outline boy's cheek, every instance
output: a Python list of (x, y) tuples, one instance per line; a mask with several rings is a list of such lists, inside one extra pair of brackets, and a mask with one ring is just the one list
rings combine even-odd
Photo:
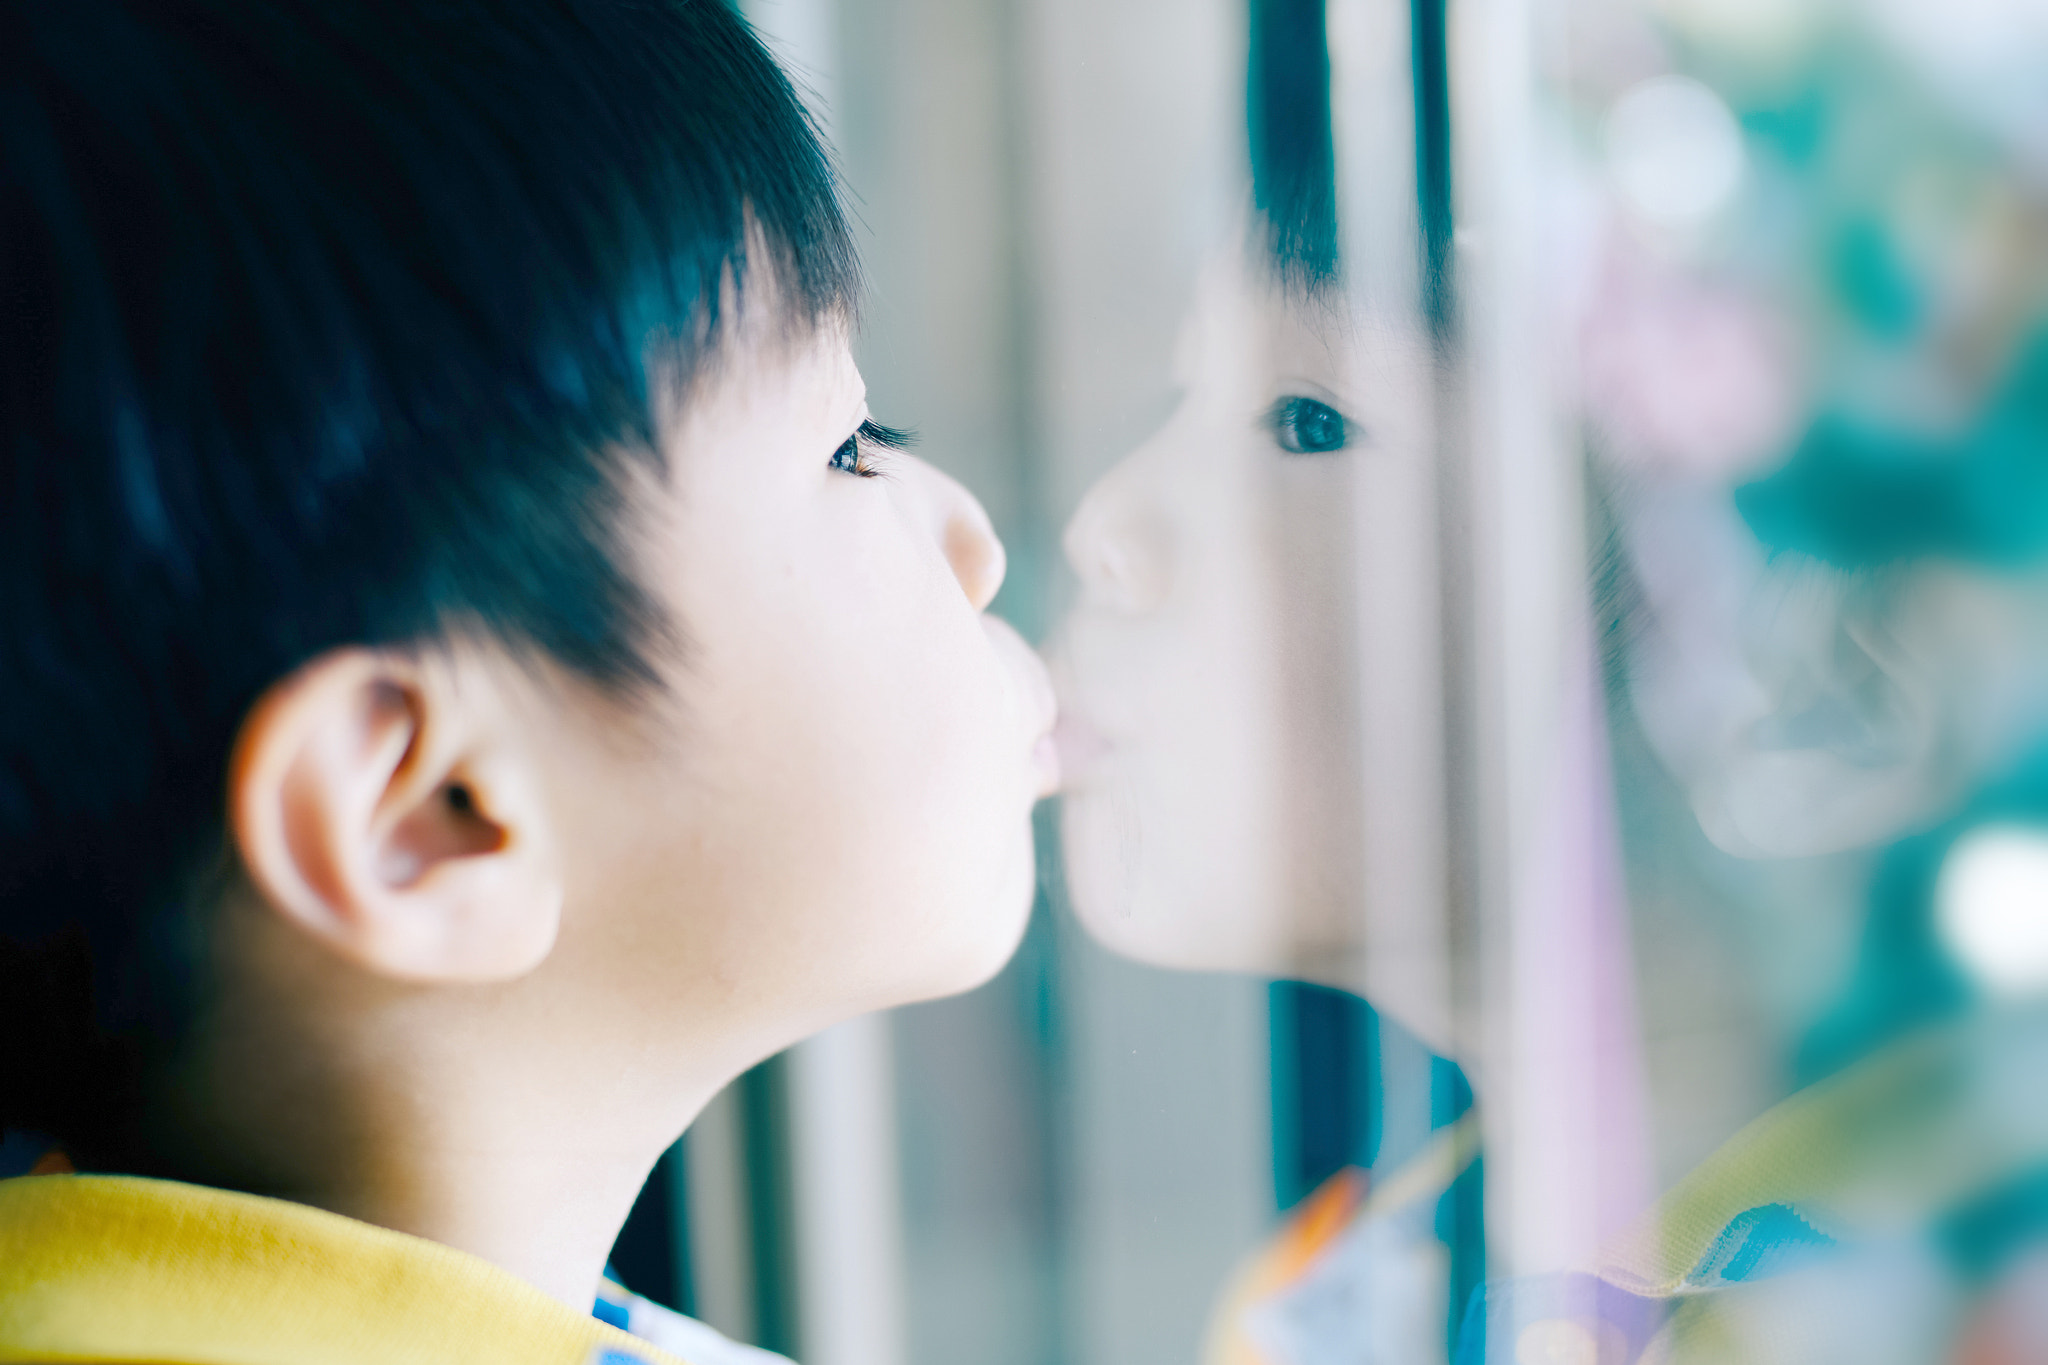
[(780, 976), (859, 1009), (948, 988), (1007, 945), (1014, 901), (1028, 901), (1031, 866), (1028, 813), (1038, 782), (1031, 761), (1033, 702), (1026, 662), (1006, 659), (940, 556), (873, 494), (888, 491), (854, 485), (819, 510), (726, 516), (698, 502), (666, 558), (689, 651), (670, 676), (683, 721), (649, 793), (620, 805), (615, 818), (636, 825), (637, 859), (650, 870), (636, 881), (685, 900), (710, 887), (748, 908), (748, 927), (720, 950), (734, 972)]

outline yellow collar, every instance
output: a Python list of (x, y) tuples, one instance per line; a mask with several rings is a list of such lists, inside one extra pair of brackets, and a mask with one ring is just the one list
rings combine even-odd
[(56, 1175), (0, 1180), (0, 1361), (150, 1362), (154, 1365), (569, 1365), (684, 1365), (677, 1358), (567, 1307), (493, 1264), (439, 1244), (298, 1204), (185, 1184), (128, 1177)]

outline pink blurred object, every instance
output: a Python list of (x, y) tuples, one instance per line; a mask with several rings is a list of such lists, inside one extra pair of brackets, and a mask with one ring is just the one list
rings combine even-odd
[(1786, 326), (1762, 303), (1731, 288), (1708, 283), (1655, 260), (1615, 232), (1581, 329), (1582, 400), (1586, 416), (1616, 463), (1731, 477), (1766, 464), (1787, 451), (1801, 407), (1797, 357)]

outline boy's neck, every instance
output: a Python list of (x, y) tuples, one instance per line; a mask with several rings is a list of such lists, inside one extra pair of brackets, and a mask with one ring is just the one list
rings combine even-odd
[(481, 1257), (531, 1283), (581, 1314), (590, 1311), (611, 1247), (654, 1163), (718, 1087), (712, 1082), (685, 1094), (666, 1086), (658, 1106), (643, 1097), (606, 1100), (590, 1093), (556, 1100), (561, 1088), (537, 1081), (521, 1096), (490, 1097), (473, 1084), (454, 1083), (433, 1106), (367, 1103), (358, 1095), (330, 1108), (323, 1096), (283, 1095), (272, 1085), (251, 1090), (269, 1098), (245, 1105), (212, 1103), (177, 1124), (178, 1135), (159, 1146), (167, 1158), (156, 1174), (298, 1202), (439, 1243)]
[(712, 1096), (750, 1060), (706, 1025), (701, 1068), (679, 1074), (675, 1058), (694, 1055), (687, 1045), (643, 1058), (607, 1041), (601, 1006), (564, 1004), (534, 982), (467, 992), (421, 991), (338, 973), (259, 927), (251, 937), (297, 961), (269, 961), (262, 972), (236, 973), (245, 988), (216, 995), (183, 1060), (158, 1078), (147, 1113), (153, 1174), (303, 1203), (467, 1251), (517, 1275), (578, 1311), (589, 1313), (610, 1249), (653, 1165)]
[(370, 1223), (415, 1235), (476, 1255), (524, 1279), (581, 1314), (591, 1311), (601, 1276), (616, 1236), (662, 1147), (657, 1139), (630, 1151), (600, 1142), (539, 1152), (529, 1147), (482, 1150), (427, 1149), (409, 1153), (381, 1178), (342, 1182), (331, 1188), (302, 1191), (302, 1201)]

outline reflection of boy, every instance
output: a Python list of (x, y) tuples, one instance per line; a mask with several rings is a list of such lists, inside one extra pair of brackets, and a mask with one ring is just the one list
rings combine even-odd
[[(0, 1182), (0, 1360), (580, 1362), (672, 1358), (592, 1316), (604, 1256), (655, 1158), (732, 1075), (810, 1031), (858, 1011), (966, 987), (996, 970), (1022, 930), (1033, 873), (1027, 810), (1045, 786), (1049, 694), (1022, 644), (984, 616), (1004, 557), (975, 501), (871, 422), (846, 344), (857, 274), (826, 156), (784, 77), (729, 8), (712, 2), (65, 4), (10, 5), (0, 30), (0, 616), (0, 1126), (45, 1174)], [(704, 1362), (726, 1352), (684, 1323), (653, 1330)]]
[[(1450, 1030), (1447, 980), (1430, 889), (1442, 867), (1440, 816), (1426, 795), (1438, 761), (1433, 670), (1414, 666), (1440, 644), (1413, 591), (1433, 512), (1426, 404), (1429, 347), (1418, 321), (1353, 311), (1340, 265), (1329, 61), (1322, 4), (1280, 0), (1251, 6), (1248, 108), (1254, 214), (1205, 267), (1174, 354), (1181, 398), (1170, 420), (1087, 491), (1064, 539), (1083, 591), (1061, 634), (1069, 729), (1080, 734), (1063, 811), (1063, 849), (1074, 907), (1089, 931), (1111, 949), (1160, 966), (1313, 978), (1272, 988), (1276, 1193), (1289, 1214), (1279, 1234), (1250, 1254), (1217, 1305), (1203, 1350), (1213, 1365), (1443, 1360), (1485, 1260), (1476, 1120), (1462, 1074), (1417, 1038), (1443, 1045)], [(1371, 673), (1384, 724), (1366, 742), (1359, 733), (1357, 673)], [(1348, 626), (1375, 614), (1394, 623), (1361, 665)], [(1389, 799), (1368, 817), (1361, 808), (1361, 762)], [(1367, 571), (1352, 550), (1374, 540)], [(1377, 837), (1361, 854), (1359, 831), (1370, 823)]]
[[(1732, 354), (1785, 342), (1779, 328), (1713, 305), (1662, 317), (1687, 343), (1660, 352), (1699, 362), (1676, 373), (1643, 374), (1661, 353), (1636, 331), (1590, 340), (1593, 360), (1628, 359), (1593, 401), (1609, 453), (1677, 433), (1687, 444), (1662, 456), (1682, 498), (1734, 463), (1796, 450), (1786, 468), (1740, 493), (1741, 526), (1724, 485), (1705, 490), (1740, 543), (1730, 561), (1764, 560), (1749, 537), (1796, 552), (1771, 567), (1811, 591), (1763, 600), (1771, 620), (1657, 621), (1632, 653), (1634, 700), (1653, 741), (1692, 791), (1711, 832), (1753, 855), (1828, 851), (1886, 840), (1935, 818), (2036, 741), (2044, 679), (2037, 555), (2048, 542), (2043, 455), (2048, 449), (2048, 363), (2028, 330), (1917, 338), (1894, 303), (1929, 293), (1898, 277), (1898, 246), (1866, 204), (1827, 203), (1814, 235), (1835, 258), (1806, 267), (1843, 288), (1849, 330), (1867, 326), (1844, 369), (1876, 411), (1828, 410), (1796, 441), (1783, 438), (1794, 405), (1770, 354)], [(1954, 841), (1986, 819), (2044, 824), (2040, 776), (2023, 768), (1987, 789), (1955, 822), (1892, 850), (1851, 994), (1802, 1049), (1808, 1087), (1756, 1121), (1673, 1189), (1637, 1232), (1578, 1273), (1491, 1285), (1473, 1296), (1454, 1336), (1458, 1365), (1503, 1362), (2016, 1362), (2048, 1354), (2048, 1319), (2026, 1308), (2048, 1274), (2048, 1109), (2036, 1101), (2048, 1037), (2031, 1008), (1990, 1008), (1936, 941), (1934, 876)], [(1342, 1172), (1306, 1200), (1227, 1292), (1211, 1341), (1214, 1360), (1278, 1365), (1443, 1358), (1413, 1310), (1435, 1248), (1413, 1202), (1385, 1195), (1399, 1174)], [(1619, 498), (1625, 538), (1657, 555), (1676, 611), (1742, 600), (1741, 582), (1689, 551), (1714, 538), (1674, 539), (1672, 520), (1625, 524), (1645, 510), (1640, 466)], [(1918, 390), (1893, 384), (1914, 345), (1949, 361), (2009, 355), (1933, 437), (1898, 420), (1897, 405)], [(1840, 190), (1820, 166), (1827, 127), (1852, 130), (1850, 153), (1871, 148), (1856, 118), (1820, 118), (1826, 90), (1795, 108), (1745, 111), (1767, 136), (1804, 136), (1786, 180)], [(1994, 323), (2034, 295), (2039, 253), (2028, 248), (2010, 291), (1993, 287)], [(2000, 214), (2036, 225), (2004, 240), (2036, 244), (2041, 216), (2001, 187), (1983, 196)], [(1862, 93), (1891, 88), (1831, 50), (1818, 67)], [(1925, 209), (1925, 176), (1888, 201)], [(1677, 394), (1695, 406), (1646, 415), (1641, 404)], [(1983, 258), (1959, 249), (1954, 268), (1968, 274)], [(1700, 392), (1702, 377), (1728, 382), (1739, 392)], [(1910, 119), (1918, 105), (1899, 100), (1885, 116)], [(1747, 706), (1734, 724), (1691, 726)], [(1913, 621), (1886, 612), (1900, 602), (1919, 609)], [(1682, 295), (1716, 305), (1710, 288)]]

